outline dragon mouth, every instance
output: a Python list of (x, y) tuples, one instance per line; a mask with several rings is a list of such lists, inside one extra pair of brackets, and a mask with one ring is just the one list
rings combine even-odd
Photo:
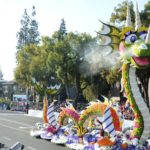
[(150, 60), (147, 58), (133, 57), (133, 58), (136, 63), (137, 64), (141, 66), (143, 66), (150, 65)]

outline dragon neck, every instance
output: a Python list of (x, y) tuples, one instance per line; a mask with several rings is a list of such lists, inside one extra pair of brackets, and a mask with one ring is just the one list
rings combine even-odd
[(134, 120), (133, 132), (131, 133), (131, 137), (140, 139), (141, 142), (145, 141), (149, 136), (150, 122), (149, 110), (142, 96), (138, 87), (137, 80), (135, 72), (135, 68), (131, 67), (130, 68), (130, 64), (126, 64), (124, 63), (122, 67), (122, 81), (126, 95), (130, 104), (131, 108), (133, 111), (135, 119)]
[(124, 87), (125, 93), (127, 97), (130, 104), (130, 106), (133, 112), (135, 119), (134, 118), (134, 123), (133, 132), (131, 134), (132, 138), (136, 138), (140, 139), (143, 132), (144, 127), (144, 123), (142, 115), (138, 105), (136, 102), (136, 100), (140, 98), (140, 99), (142, 102), (141, 98), (142, 98), (139, 91), (136, 79), (135, 70), (134, 68), (130, 68), (130, 64), (126, 64), (124, 63), (122, 67), (122, 82)]

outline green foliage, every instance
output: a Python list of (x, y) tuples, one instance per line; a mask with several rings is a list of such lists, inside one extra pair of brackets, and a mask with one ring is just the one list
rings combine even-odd
[[(120, 5), (119, 3), (118, 6), (114, 8), (114, 12), (112, 13), (110, 18), (110, 22), (116, 24), (114, 25), (119, 25), (120, 26), (124, 25), (124, 23), (126, 19), (126, 16), (127, 12), (126, 14), (127, 10), (127, 1), (123, 1)], [(134, 22), (135, 15), (134, 10), (134, 6), (132, 1), (128, 3), (128, 4), (130, 8), (131, 17), (131, 21)]]
[[(83, 79), (81, 69), (80, 67), (83, 62), (84, 64), (84, 54), (87, 47), (87, 43), (91, 41), (92, 39), (90, 35), (85, 33), (77, 34), (71, 32), (67, 34), (66, 33), (66, 29), (62, 28), (62, 22), (59, 30), (59, 31), (54, 33), (51, 38), (51, 42), (52, 40), (54, 45), (53, 45), (50, 50), (47, 61), (48, 70), (50, 70), (54, 69), (56, 73), (56, 75), (59, 81), (61, 81), (61, 83), (65, 85), (67, 93), (67, 97), (69, 98), (69, 87), (74, 86), (75, 86), (78, 92), (82, 92), (81, 89), (81, 84)], [(60, 32), (60, 29), (61, 29), (62, 32)], [(63, 26), (64, 28), (64, 24), (63, 22)]]
[(118, 81), (120, 80), (121, 76), (121, 71), (120, 73), (118, 68), (113, 68), (109, 70), (102, 70), (100, 74), (101, 74), (102, 79), (105, 79), (109, 85), (113, 85), (114, 84)]
[[(67, 98), (70, 98), (69, 92), (69, 88), (74, 87), (76, 88), (76, 101), (80, 94), (81, 96), (83, 91), (85, 97), (89, 100), (97, 98), (99, 94), (107, 93), (109, 89), (110, 84), (113, 84), (117, 79), (116, 74), (108, 71), (106, 76), (106, 72), (104, 77), (99, 71), (96, 75), (94, 74), (90, 74), (89, 65), (86, 59), (86, 54), (90, 52), (95, 50), (92, 43), (97, 44), (94, 39), (89, 34), (85, 33), (77, 33), (69, 32), (71, 33), (66, 33), (65, 21), (62, 19), (59, 30), (55, 32), (51, 37), (46, 36), (41, 38), (41, 42), (38, 46), (35, 40), (33, 43), (30, 38), (30, 43), (23, 46), (22, 49), (17, 52), (17, 67), (15, 71), (15, 79), (19, 82), (29, 87), (33, 87), (39, 94), (43, 96), (44, 94), (53, 95), (57, 94), (58, 90), (47, 89), (51, 85), (60, 84), (64, 86), (67, 94)], [(32, 34), (34, 37), (34, 33), (37, 33), (37, 24), (33, 21), (33, 27), (27, 30), (32, 29), (33, 33)], [(36, 13), (33, 7), (33, 17)], [(103, 77), (102, 79), (101, 74)], [(115, 77), (112, 76), (115, 75)]]
[(21, 49), (26, 45), (29, 44), (37, 44), (39, 43), (39, 39), (38, 24), (34, 17), (35, 17), (36, 13), (35, 8), (33, 5), (33, 10), (31, 11), (33, 11), (31, 15), (33, 17), (28, 16), (30, 15), (28, 14), (26, 9), (25, 8), (24, 13), (20, 22), (21, 22), (21, 27), (19, 33), (18, 31), (16, 36), (18, 39), (16, 48), (20, 50)]
[(20, 83), (28, 87), (31, 86), (31, 75), (30, 68), (32, 60), (34, 56), (38, 55), (38, 48), (37, 44), (39, 43), (39, 39), (38, 24), (36, 20), (35, 21), (36, 10), (35, 12), (35, 7), (33, 6), (31, 17), (28, 14), (26, 8), (24, 12), (23, 17), (20, 22), (21, 22), (21, 26), (20, 30), (17, 34), (18, 41), (17, 44), (17, 49), (19, 49), (19, 51), (17, 51), (16, 56), (17, 62), (17, 66), (14, 72), (15, 80)]
[[(122, 26), (120, 27), (124, 26), (124, 25), (126, 18), (127, 5), (127, 1), (125, 1), (120, 4), (118, 4), (118, 6), (114, 8), (114, 12), (112, 13), (110, 18), (110, 22), (115, 24), (117, 26)], [(145, 4), (144, 8), (145, 9), (140, 12), (140, 16), (142, 24), (142, 25), (149, 26), (150, 18), (150, 1), (149, 1)], [(132, 1), (130, 1), (129, 4), (131, 16), (131, 20), (133, 23), (134, 26), (135, 19), (134, 6)]]
[(91, 76), (90, 78), (86, 78), (86, 88), (83, 89), (83, 94), (88, 101), (90, 101), (94, 99), (98, 99), (99, 95), (103, 95), (107, 96), (109, 92), (110, 88), (111, 85), (107, 82), (105, 77), (102, 77), (101, 72), (96, 75)]
[(150, 23), (150, 1), (149, 1), (145, 4), (144, 9), (145, 10), (141, 11), (141, 20), (142, 24), (148, 27)]
[(96, 88), (94, 84), (92, 85), (88, 85), (83, 91), (83, 95), (85, 96), (86, 100), (91, 101), (98, 98), (98, 90), (97, 92)]
[(0, 97), (0, 104), (5, 104), (10, 105), (11, 101), (2, 97)]
[(65, 20), (63, 18), (61, 21), (60, 27), (58, 32), (59, 32), (58, 36), (59, 34), (58, 39), (61, 39), (66, 36), (67, 33), (65, 32), (67, 31), (66, 28)]
[(23, 84), (24, 85), (29, 86), (31, 85), (30, 81), (31, 81), (30, 77), (31, 79), (30, 67), (33, 57), (33, 56), (38, 54), (37, 51), (38, 47), (35, 45), (25, 45), (23, 49), (17, 52), (17, 63), (18, 63), (16, 68), (14, 72), (15, 80), (18, 82)]
[(39, 38), (38, 25), (37, 21), (35, 19), (36, 11), (35, 10), (35, 6), (33, 6), (32, 11), (32, 15), (31, 13), (32, 18), (30, 20), (29, 37), (30, 38), (29, 43), (36, 44), (38, 44), (40, 40)]
[(28, 14), (26, 9), (25, 8), (24, 13), (22, 17), (22, 20), (20, 21), (22, 26), (20, 29), (20, 30), (17, 34), (18, 41), (17, 45), (17, 49), (21, 49), (23, 46), (29, 42), (28, 35), (29, 28), (30, 18)]
[[(47, 88), (49, 85), (58, 83), (56, 79), (55, 78), (56, 71), (53, 65), (49, 69), (47, 63), (48, 63), (47, 60), (52, 49), (52, 45), (49, 43), (52, 43), (51, 39), (50, 39), (46, 37), (42, 39), (42, 42), (40, 46), (38, 46), (34, 44), (26, 45), (22, 50), (18, 51), (17, 55), (18, 65), (15, 71), (15, 80), (29, 87), (33, 86), (36, 91), (42, 96), (46, 94), (53, 95), (58, 92), (55, 90), (47, 89)], [(35, 83), (33, 80), (31, 79), (35, 79)], [(53, 77), (54, 79), (51, 78)]]
[(33, 82), (33, 86), (34, 86), (36, 91), (43, 95), (46, 91), (46, 94), (52, 94), (50, 95), (57, 93), (57, 90), (49, 89), (48, 91), (47, 87), (50, 85), (54, 85), (57, 83), (55, 72), (55, 70), (52, 66), (51, 70), (46, 63), (47, 63), (48, 56), (49, 56), (46, 50), (45, 51), (43, 44), (41, 48), (40, 46), (38, 50), (38, 55), (33, 56), (32, 60), (29, 67), (30, 67), (30, 71), (31, 77), (35, 79), (36, 81), (36, 83)]

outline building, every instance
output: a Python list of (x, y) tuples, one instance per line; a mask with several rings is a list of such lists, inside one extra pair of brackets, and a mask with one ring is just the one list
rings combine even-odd
[(25, 87), (22, 86), (17, 83), (13, 80), (12, 81), (0, 80), (0, 97), (7, 98), (5, 99), (13, 100), (13, 95), (16, 94), (26, 94), (26, 90)]

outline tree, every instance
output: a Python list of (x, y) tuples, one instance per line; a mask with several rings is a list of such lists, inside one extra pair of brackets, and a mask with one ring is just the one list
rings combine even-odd
[(30, 64), (32, 61), (33, 56), (37, 55), (37, 51), (38, 47), (35, 45), (29, 44), (31, 45), (26, 45), (19, 51), (18, 51), (16, 56), (17, 58), (17, 66), (14, 72), (15, 80), (20, 83), (21, 83), (26, 86), (29, 87), (31, 86), (31, 80), (30, 75), (31, 77), (30, 68)]
[(33, 5), (32, 12), (31, 17), (32, 15), (32, 17), (30, 21), (29, 36), (30, 38), (29, 42), (32, 44), (38, 44), (40, 40), (39, 38), (38, 25), (37, 21), (35, 20), (36, 10), (35, 12), (35, 8)]
[[(124, 24), (126, 19), (126, 13), (125, 13), (127, 9), (127, 1), (125, 1), (120, 4), (118, 4), (118, 6), (114, 8), (114, 12), (111, 15), (110, 19), (110, 23), (113, 23), (114, 25), (121, 26), (121, 28)], [(142, 24), (142, 25), (149, 26), (150, 22), (149, 24), (150, 20), (150, 1), (148, 1), (144, 6), (144, 10), (143, 10), (140, 12), (140, 16)], [(131, 1), (129, 2), (128, 3), (128, 4), (130, 8), (131, 18), (131, 20), (134, 24), (135, 20), (134, 6), (132, 1)]]
[(0, 80), (3, 80), (3, 74), (1, 68), (0, 69)]
[(85, 53), (87, 53), (86, 51), (88, 48), (88, 44), (93, 40), (91, 36), (89, 34), (83, 33), (73, 34), (75, 33), (69, 33), (67, 36), (67, 38), (70, 44), (71, 48), (71, 52), (68, 54), (71, 59), (70, 60), (71, 63), (68, 64), (73, 64), (70, 67), (70, 74), (74, 82), (75, 88), (76, 86), (76, 91), (75, 106), (76, 106), (78, 102), (82, 101), (84, 99), (83, 94), (83, 90), (85, 87), (85, 83), (83, 87), (84, 79), (84, 75), (85, 75), (83, 70), (83, 63), (85, 67)]
[(46, 95), (49, 96), (49, 95), (53, 95), (57, 93), (57, 89), (51, 89), (50, 86), (58, 84), (57, 80), (53, 79), (54, 76), (55, 78), (55, 71), (52, 66), (51, 70), (48, 68), (46, 63), (47, 61), (48, 54), (50, 51), (50, 50), (48, 51), (46, 41), (44, 37), (44, 43), (41, 42), (41, 45), (39, 46), (32, 44), (24, 46), (25, 47), (21, 49), (23, 50), (18, 51), (17, 55), (18, 65), (15, 71), (15, 77), (16, 81), (25, 85), (26, 87), (34, 89), (33, 93), (34, 92), (36, 91), (42, 97)]
[[(125, 23), (126, 17), (127, 5), (127, 1), (125, 1), (120, 4), (118, 4), (118, 6), (114, 8), (114, 11), (111, 15), (110, 19), (110, 23), (114, 23), (112, 24), (119, 26), (123, 26)], [(131, 21), (134, 22), (135, 15), (134, 10), (134, 6), (132, 2), (133, 1), (129, 2), (128, 3), (130, 9), (131, 17)]]
[(16, 48), (18, 49), (22, 49), (25, 45), (30, 44), (37, 44), (39, 43), (39, 39), (38, 24), (36, 20), (35, 21), (36, 10), (35, 12), (35, 7), (33, 6), (32, 14), (31, 15), (32, 17), (29, 16), (26, 9), (25, 8), (24, 13), (20, 22), (21, 22), (21, 27), (19, 32), (17, 32), (16, 38), (17, 36), (18, 40)]
[(28, 14), (26, 9), (25, 8), (24, 13), (20, 22), (21, 22), (21, 27), (19, 32), (17, 32), (17, 35), (16, 35), (18, 39), (17, 45), (17, 49), (20, 49), (25, 45), (29, 43), (29, 30), (30, 18)]
[[(71, 49), (71, 48), (68, 42), (64, 36), (63, 38), (60, 36), (59, 32), (55, 32), (53, 36), (52, 37), (55, 42), (54, 51), (53, 53), (49, 53), (49, 58), (48, 63), (50, 66), (49, 65), (49, 69), (51, 65), (54, 61), (55, 63), (55, 68), (57, 68), (56, 71), (57, 76), (65, 86), (67, 97), (70, 98), (69, 91), (69, 75), (68, 68), (69, 70), (69, 65), (68, 60), (69, 62), (69, 58), (68, 54), (70, 53)], [(58, 38), (58, 37), (61, 37), (62, 38), (59, 38), (59, 41)], [(58, 35), (58, 36), (56, 36), (54, 35)], [(51, 56), (56, 56), (54, 57)]]
[(66, 20), (62, 19), (61, 22), (60, 26), (59, 31), (60, 38), (65, 37), (63, 36), (67, 35), (67, 33), (65, 21)]
[[(67, 98), (70, 98), (69, 91), (69, 81), (68, 64), (68, 59), (69, 61), (68, 53), (70, 53), (71, 48), (69, 43), (66, 39), (66, 35), (67, 35), (66, 31), (65, 22), (63, 18), (61, 21), (61, 23), (59, 29), (59, 30), (54, 33), (51, 38), (54, 44), (55, 45), (52, 53), (49, 53), (49, 55), (47, 63), (49, 65), (49, 69), (51, 67), (51, 63), (52, 65), (54, 61), (56, 65), (52, 66), (56, 68), (56, 72), (57, 76), (61, 82), (65, 86)], [(53, 57), (54, 56), (56, 57)]]
[(46, 64), (48, 55), (47, 51), (45, 51), (44, 46), (40, 46), (38, 50), (38, 55), (32, 57), (32, 60), (29, 67), (30, 67), (30, 71), (32, 83), (32, 85), (37, 92), (42, 96), (45, 96), (52, 95), (56, 94), (58, 89), (52, 89), (51, 86), (54, 86), (54, 88), (57, 83), (58, 85), (57, 79), (56, 81), (55, 69), (54, 71), (52, 67), (51, 71), (47, 66)]
[(150, 22), (150, 1), (148, 1), (144, 6), (144, 10), (141, 11), (141, 20), (142, 24), (146, 25), (144, 26), (149, 26)]
[[(49, 68), (55, 68), (57, 76), (65, 87), (67, 96), (67, 98), (70, 98), (70, 92), (69, 88), (74, 86), (76, 89), (76, 98), (75, 103), (77, 103), (80, 95), (82, 95), (82, 88), (81, 86), (83, 78), (82, 74), (83, 68), (81, 69), (80, 67), (81, 65), (84, 61), (84, 53), (87, 47), (88, 41), (89, 43), (92, 39), (90, 35), (85, 33), (77, 34), (76, 34), (72, 32), (69, 33), (64, 36), (59, 36), (59, 34), (63, 34), (59, 32), (61, 30), (58, 30), (58, 32), (56, 32), (52, 35), (52, 37), (55, 46), (51, 49), (53, 49), (49, 54), (47, 61)], [(58, 37), (62, 37), (60, 38), (58, 40)]]
[(34, 55), (36, 55), (37, 46), (39, 43), (39, 39), (38, 24), (36, 20), (35, 21), (36, 10), (35, 12), (35, 8), (33, 5), (31, 16), (29, 16), (26, 9), (25, 8), (24, 13), (20, 22), (21, 22), (21, 27), (19, 32), (17, 32), (17, 35), (16, 35), (18, 39), (16, 48), (20, 51), (17, 51), (16, 56), (17, 62), (17, 66), (15, 70), (14, 74), (16, 81), (22, 84), (28, 88), (31, 88), (31, 73), (29, 69), (30, 67), (30, 62), (31, 62)]

